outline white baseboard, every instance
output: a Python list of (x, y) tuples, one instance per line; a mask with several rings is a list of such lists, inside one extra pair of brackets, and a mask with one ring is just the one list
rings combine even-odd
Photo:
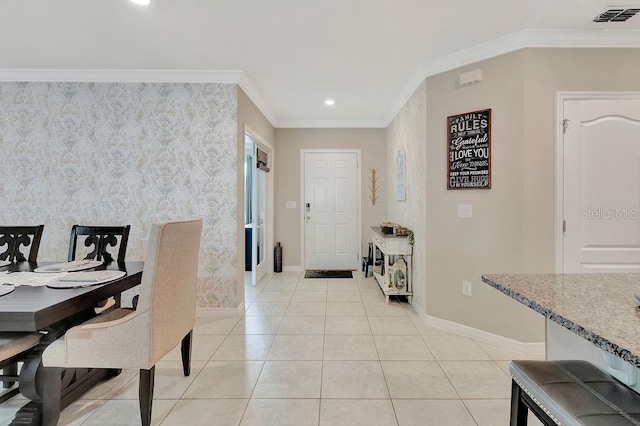
[(304, 268), (301, 266), (283, 266), (283, 272), (300, 272), (304, 271)]
[[(203, 316), (234, 316), (243, 315), (238, 311), (240, 311), (240, 307), (236, 308), (196, 308), (196, 314), (198, 317)], [(244, 307), (241, 308), (244, 310)]]
[(510, 350), (532, 355), (545, 355), (545, 342), (536, 342), (532, 343), (522, 342), (502, 336), (447, 320), (432, 316), (416, 311), (417, 315), (423, 320), (425, 324), (434, 327), (466, 336), (485, 343), (492, 344)]

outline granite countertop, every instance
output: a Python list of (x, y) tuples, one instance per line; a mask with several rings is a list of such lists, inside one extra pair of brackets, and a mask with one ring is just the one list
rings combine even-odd
[(483, 275), (482, 280), (502, 292), (609, 352), (617, 355), (626, 361), (640, 367), (640, 303), (633, 297), (636, 291), (640, 292), (640, 274), (601, 274), (527, 274)]

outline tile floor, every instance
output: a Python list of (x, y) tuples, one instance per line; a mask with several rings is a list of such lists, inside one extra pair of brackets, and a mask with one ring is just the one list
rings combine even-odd
[[(507, 372), (509, 361), (524, 355), (425, 325), (408, 304), (393, 301), (387, 305), (374, 280), (357, 272), (354, 279), (303, 279), (301, 273), (284, 273), (267, 276), (256, 287), (246, 286), (247, 312), (243, 317), (200, 316), (196, 322), (191, 377), (183, 377), (178, 350), (174, 350), (157, 365), (153, 413), (153, 424), (167, 426), (296, 425), (385, 425), (508, 425), (510, 382)], [(136, 371), (125, 370), (121, 375), (96, 387), (61, 413), (60, 425), (136, 425), (140, 423), (137, 398), (138, 380)], [(25, 400), (17, 397), (0, 406), (0, 425), (6, 425)], [(530, 415), (530, 426), (541, 424)]]

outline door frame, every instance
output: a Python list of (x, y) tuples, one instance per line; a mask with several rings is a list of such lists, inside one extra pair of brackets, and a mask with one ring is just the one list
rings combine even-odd
[(620, 100), (636, 99), (640, 100), (640, 91), (561, 91), (556, 93), (556, 173), (555, 179), (556, 183), (555, 192), (555, 198), (556, 210), (555, 214), (556, 260), (555, 270), (557, 274), (563, 272), (564, 250), (563, 226), (564, 214), (564, 155), (563, 134), (564, 102), (574, 100), (597, 100), (601, 99)]
[[(249, 134), (254, 139), (256, 147), (260, 147), (269, 155), (269, 160), (270, 172), (266, 173), (267, 183), (267, 200), (266, 211), (267, 219), (265, 222), (266, 229), (265, 248), (265, 260), (267, 269), (266, 274), (273, 273), (273, 251), (266, 248), (274, 246), (274, 178), (269, 174), (275, 172), (275, 152), (274, 147), (249, 126), (245, 124), (244, 129), (245, 134)], [(252, 237), (252, 285), (256, 286), (257, 254), (256, 246), (257, 242), (256, 239)], [(257, 179), (253, 179), (252, 198), (252, 202), (255, 203), (255, 199), (257, 195), (254, 190), (257, 183)]]
[(361, 188), (361, 149), (300, 149), (300, 228), (301, 232), (300, 239), (301, 265), (302, 271), (306, 271), (305, 242), (305, 210), (304, 206), (305, 202), (305, 153), (315, 153), (319, 154), (328, 153), (356, 153), (357, 169), (357, 225), (356, 258), (356, 271), (358, 267), (358, 261), (361, 257), (361, 241), (362, 237), (361, 233), (362, 223)]

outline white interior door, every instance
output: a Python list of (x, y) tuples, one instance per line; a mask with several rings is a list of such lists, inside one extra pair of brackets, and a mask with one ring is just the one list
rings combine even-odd
[(564, 170), (563, 205), (566, 228), (563, 239), (563, 273), (590, 272), (640, 272), (640, 99), (608, 99), (566, 100), (563, 104), (565, 129), (563, 150)]
[(303, 196), (305, 269), (312, 270), (357, 270), (358, 263), (359, 189), (357, 152), (304, 152), (304, 198)]

